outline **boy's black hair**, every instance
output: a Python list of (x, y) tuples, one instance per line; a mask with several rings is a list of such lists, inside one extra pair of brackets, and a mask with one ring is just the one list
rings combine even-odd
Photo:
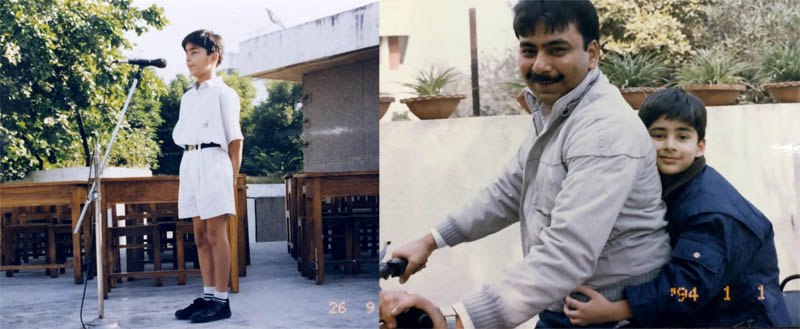
[(687, 124), (694, 128), (698, 134), (698, 142), (704, 139), (707, 119), (707, 113), (704, 104), (696, 97), (678, 88), (671, 88), (659, 91), (647, 97), (640, 107), (638, 115), (648, 129), (655, 122), (664, 115), (667, 120), (676, 120)]
[(223, 59), (224, 51), (224, 47), (221, 36), (209, 30), (201, 29), (188, 34), (183, 40), (181, 44), (183, 49), (186, 50), (187, 43), (191, 43), (207, 50), (207, 56), (215, 52), (219, 54), (219, 58), (216, 65), (219, 66)]
[(561, 31), (567, 28), (570, 23), (575, 23), (576, 27), (583, 37), (584, 50), (588, 50), (588, 46), (593, 39), (599, 41), (599, 21), (596, 9), (589, 0), (521, 0), (513, 8), (514, 15), (513, 26), (517, 38), (534, 34), (536, 25), (540, 20), (544, 20), (548, 27), (548, 33), (552, 33), (557, 30)]

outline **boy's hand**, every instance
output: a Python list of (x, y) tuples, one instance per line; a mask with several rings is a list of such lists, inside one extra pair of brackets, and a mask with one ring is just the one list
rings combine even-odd
[(397, 323), (396, 316), (408, 309), (414, 307), (424, 311), (432, 319), (435, 329), (446, 329), (446, 323), (443, 315), (439, 309), (430, 301), (418, 295), (412, 295), (406, 292), (400, 291), (382, 291), (379, 296), (379, 312), (380, 320), (384, 321), (380, 329), (392, 329), (397, 328)]
[(579, 286), (577, 291), (589, 297), (591, 301), (585, 302), (581, 302), (574, 299), (569, 296), (566, 297), (566, 303), (563, 310), (572, 324), (579, 325), (585, 325), (612, 322), (621, 321), (631, 317), (632, 315), (627, 299), (615, 302), (608, 301), (603, 295), (592, 289), (584, 286)]
[(402, 285), (404, 283), (409, 279), (411, 275), (423, 269), (429, 257), (436, 248), (436, 243), (432, 235), (429, 233), (417, 240), (402, 246), (395, 250), (392, 254), (392, 258), (405, 258), (408, 262), (405, 271), (400, 277), (399, 280)]

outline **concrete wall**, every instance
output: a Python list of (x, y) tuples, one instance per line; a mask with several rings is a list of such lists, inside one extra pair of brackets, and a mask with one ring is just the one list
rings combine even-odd
[(261, 197), (254, 199), (254, 213), (252, 218), (255, 218), (256, 224), (256, 242), (286, 241), (285, 201), (285, 197)]
[(285, 189), (284, 184), (248, 184), (247, 196), (248, 198), (247, 202), (249, 225), (250, 241), (255, 242), (282, 241), (286, 241), (285, 228)]
[(378, 58), (318, 72), (303, 75), (304, 100), (303, 104), (304, 124), (302, 138), (307, 145), (304, 149), (304, 172), (329, 172), (378, 170), (378, 94)]
[[(530, 127), (530, 115), (407, 122), (381, 122), (380, 136), (381, 156), (381, 244), (388, 240), (397, 245), (416, 239), (472, 198), (501, 171), (503, 164), (511, 158)], [(797, 221), (800, 217), (800, 133), (796, 128), (800, 118), (800, 104), (774, 104), (708, 108), (707, 162), (719, 171), (772, 221), (782, 278), (800, 272), (800, 261), (794, 251), (800, 243)], [(483, 240), (437, 251), (433, 254), (426, 268), (402, 288), (424, 295), (439, 304), (453, 303), (476, 291), (495, 271), (521, 259), (520, 226), (516, 224)], [(396, 280), (381, 282), (384, 289), (400, 288)]]
[(240, 52), (235, 59), (242, 75), (252, 75), (313, 60), (324, 58), (378, 45), (378, 2), (374, 3), (283, 30), (267, 34), (240, 42)]
[[(35, 171), (30, 173), (21, 181), (30, 182), (46, 182), (69, 181), (85, 181), (89, 176), (90, 171), (89, 167), (82, 166), (78, 167), (74, 167)], [(101, 177), (106, 178), (133, 177), (148, 177), (152, 176), (151, 170), (147, 168), (135, 168), (113, 167), (106, 167)], [(94, 169), (91, 170), (92, 177), (94, 177)]]

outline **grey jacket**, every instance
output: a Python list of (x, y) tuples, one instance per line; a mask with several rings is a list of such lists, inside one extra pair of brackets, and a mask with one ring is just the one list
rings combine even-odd
[(476, 294), (464, 300), (465, 307), (476, 328), (516, 327), (546, 309), (561, 312), (563, 298), (582, 284), (602, 290), (636, 278), (648, 279), (669, 260), (670, 249), (664, 216), (666, 209), (661, 199), (661, 185), (656, 166), (655, 150), (644, 126), (617, 90), (598, 69), (593, 69), (581, 84), (556, 102), (553, 107), (549, 126), (540, 127), (542, 104), (528, 91), (528, 104), (534, 113), (535, 128), (524, 141), (515, 158), (495, 181), (480, 192), (476, 200), (437, 226), (437, 230), (449, 246), (478, 239), (498, 231), (516, 222), (520, 221), (524, 259), (501, 271)]

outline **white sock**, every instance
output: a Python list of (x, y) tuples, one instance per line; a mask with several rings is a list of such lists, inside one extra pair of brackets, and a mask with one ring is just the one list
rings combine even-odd
[(208, 301), (209, 300), (211, 300), (214, 295), (215, 289), (215, 287), (213, 286), (208, 287), (204, 286), (203, 289), (203, 298)]
[(220, 302), (225, 302), (228, 298), (228, 294), (227, 292), (228, 291), (224, 292), (215, 291), (213, 295), (214, 299)]

